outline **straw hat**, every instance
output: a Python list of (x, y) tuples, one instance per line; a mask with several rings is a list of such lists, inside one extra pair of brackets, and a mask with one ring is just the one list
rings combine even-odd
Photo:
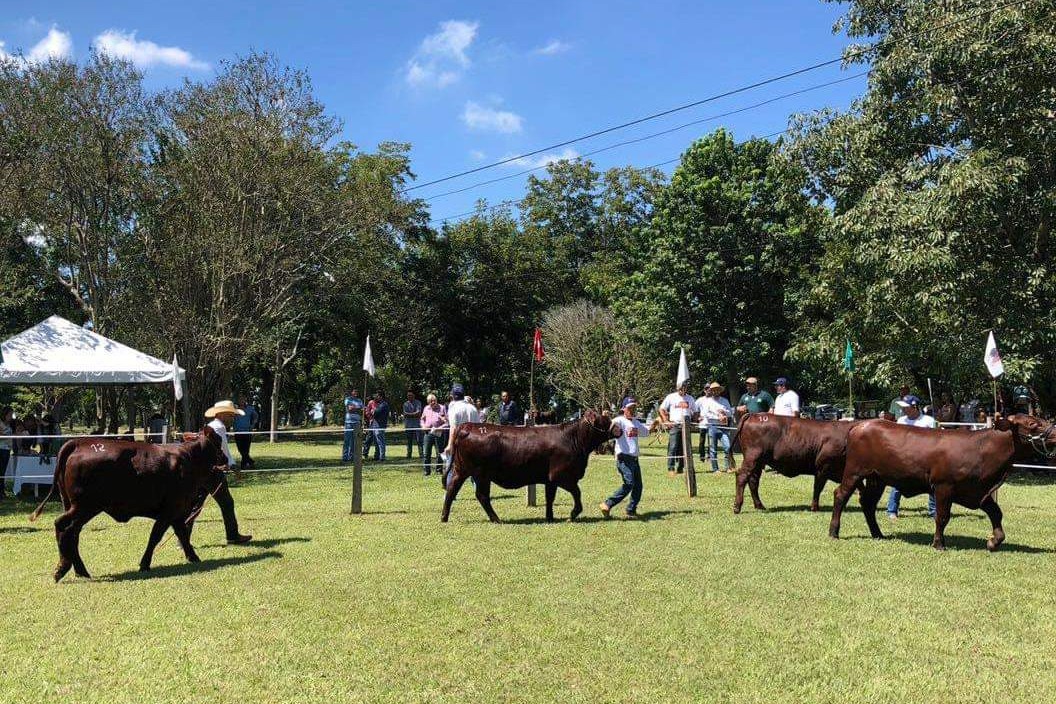
[(713, 381), (707, 388), (708, 391), (713, 391), (717, 390), (721, 393), (726, 388), (717, 382)]
[(228, 400), (216, 402), (211, 408), (206, 410), (204, 414), (206, 418), (213, 418), (219, 415), (228, 414), (233, 415), (244, 416), (245, 414), (243, 410), (237, 408), (232, 401)]

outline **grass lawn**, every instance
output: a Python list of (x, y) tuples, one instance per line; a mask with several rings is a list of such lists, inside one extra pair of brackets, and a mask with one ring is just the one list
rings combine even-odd
[[(51, 528), (55, 504), (36, 525), (26, 522), (32, 500), (0, 502), (0, 702), (486, 702), (599, 701), (1040, 702), (1056, 700), (1056, 486), (1021, 483), (1000, 490), (1008, 541), (996, 555), (984, 550), (990, 524), (981, 512), (955, 509), (945, 554), (933, 551), (924, 497), (906, 500), (902, 520), (884, 524), (889, 540), (871, 541), (859, 510), (848, 511), (838, 543), (826, 537), (832, 486), (823, 494), (823, 513), (808, 513), (810, 480), (765, 475), (760, 490), (770, 510), (732, 516), (733, 477), (700, 475), (700, 497), (687, 499), (682, 479), (669, 479), (660, 461), (644, 462), (643, 521), (602, 520), (595, 506), (618, 484), (612, 457), (594, 458), (583, 484), (586, 513), (576, 522), (543, 523), (543, 508), (526, 508), (523, 492), (498, 492), (495, 508), (506, 523), (491, 526), (466, 485), (447, 525), (440, 524), (440, 483), (410, 467), (366, 465), (364, 516), (348, 515), (351, 470), (335, 466), (339, 446), (293, 443), (257, 446), (262, 466), (335, 465), (317, 471), (252, 475), (234, 489), (240, 519), (256, 540), (247, 546), (226, 547), (216, 505), (210, 502), (194, 532), (201, 565), (187, 565), (174, 538), (158, 551), (152, 573), (135, 572), (151, 524), (141, 518), (124, 525), (100, 516), (82, 533), (82, 554), (94, 578), (51, 582), (57, 555)], [(567, 517), (571, 499), (561, 491), (557, 515)]]

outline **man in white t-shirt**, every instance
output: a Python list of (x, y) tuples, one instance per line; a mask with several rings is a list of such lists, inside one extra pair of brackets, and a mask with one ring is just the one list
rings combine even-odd
[(639, 459), (639, 437), (646, 437), (649, 433), (648, 428), (635, 417), (636, 402), (633, 397), (628, 396), (623, 399), (622, 415), (615, 417), (612, 422), (612, 430), (616, 438), (616, 446), (615, 450), (617, 469), (623, 481), (622, 485), (607, 499), (598, 506), (602, 513), (607, 519), (613, 507), (630, 495), (626, 513), (628, 518), (637, 518), (637, 507), (642, 494), (643, 485)]
[(687, 393), (687, 383), (682, 383), (675, 392), (668, 394), (660, 405), (659, 412), (663, 426), (669, 431), (668, 450), (668, 470), (670, 475), (681, 474), (684, 470), (684, 455), (692, 451), (691, 447), (683, 449), (682, 434), (682, 426), (692, 420), (694, 403), (694, 398)]
[[(210, 420), (207, 426), (220, 437), (221, 449), (226, 461), (228, 472), (236, 466), (229, 447), (228, 434), (228, 425), (245, 412), (235, 406), (229, 399), (217, 403), (205, 411), (205, 417)], [(225, 528), (226, 537), (228, 544), (242, 544), (250, 541), (253, 536), (240, 534), (233, 497), (230, 492), (225, 471), (220, 474), (218, 487), (211, 494), (220, 508)], [(202, 497), (203, 504), (207, 497)]]
[[(917, 396), (911, 394), (895, 400), (903, 414), (898, 419), (896, 423), (916, 427), (932, 429), (936, 428), (936, 422), (934, 418), (922, 413), (920, 409), (921, 401)], [(897, 519), (900, 505), (901, 494), (898, 489), (892, 486), (890, 490), (887, 511), (888, 517), (893, 520)], [(936, 509), (934, 493), (929, 493), (928, 510), (929, 517), (934, 517)]]
[(788, 378), (780, 377), (775, 380), (774, 385), (777, 395), (774, 402), (773, 414), (781, 416), (798, 417), (800, 412), (800, 400), (798, 394), (789, 388)]
[(444, 487), (449, 486), (450, 478), (450, 469), (457, 429), (460, 424), (471, 422), (480, 422), (479, 412), (475, 406), (466, 400), (464, 387), (457, 383), (452, 386), (450, 394), (451, 401), (447, 409), (447, 414), (449, 429), (447, 445), (442, 456), (445, 463), (445, 476)]
[(699, 426), (703, 443), (703, 438), (706, 432), (708, 439), (708, 457), (712, 466), (712, 472), (716, 474), (720, 473), (717, 455), (719, 446), (722, 446), (726, 461), (726, 472), (733, 471), (733, 465), (729, 432), (726, 428), (730, 427), (733, 419), (733, 409), (728, 400), (721, 395), (725, 391), (724, 387), (717, 382), (712, 382), (708, 387), (706, 393), (695, 402), (695, 409), (699, 419)]

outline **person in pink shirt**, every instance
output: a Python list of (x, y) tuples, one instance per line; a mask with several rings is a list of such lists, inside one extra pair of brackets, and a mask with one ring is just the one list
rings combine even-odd
[[(424, 477), (429, 477), (434, 469), (438, 474), (442, 474), (443, 470), (440, 454), (447, 441), (446, 435), (447, 419), (446, 411), (443, 405), (439, 404), (436, 395), (431, 393), (427, 396), (427, 404), (421, 414), (421, 426), (424, 437), (422, 455)], [(432, 455), (435, 448), (436, 461), (432, 463)]]

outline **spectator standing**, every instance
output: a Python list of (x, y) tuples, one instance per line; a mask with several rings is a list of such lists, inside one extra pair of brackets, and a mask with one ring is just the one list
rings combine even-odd
[(365, 445), (363, 453), (364, 459), (367, 458), (370, 447), (373, 446), (375, 451), (374, 456), (375, 461), (386, 461), (386, 438), (385, 431), (388, 425), (390, 410), (389, 405), (382, 391), (377, 391), (366, 409), (365, 416), (370, 431), (367, 436), (368, 441)]
[(422, 403), (416, 397), (413, 391), (407, 390), (406, 399), (403, 405), (403, 419), (406, 438), (407, 459), (412, 459), (413, 446), (417, 446), (420, 460), (422, 458), (423, 444), (421, 426), (421, 419), (423, 411)]
[(910, 396), (911, 391), (908, 385), (904, 384), (899, 388), (898, 395), (891, 401), (887, 412), (891, 420), (898, 421), (904, 414), (904, 412), (902, 404), (906, 398)]
[(733, 464), (729, 432), (727, 429), (732, 421), (733, 410), (728, 400), (721, 395), (725, 391), (724, 387), (714, 380), (708, 387), (705, 394), (695, 402), (695, 409), (699, 418), (699, 425), (702, 437), (706, 432), (708, 439), (708, 458), (711, 463), (713, 475), (720, 473), (717, 456), (719, 446), (724, 449), (726, 472), (733, 471)]
[(148, 437), (149, 442), (157, 444), (163, 444), (168, 440), (165, 436), (165, 429), (168, 423), (167, 419), (160, 409), (156, 409), (147, 421)]
[[(233, 469), (235, 465), (230, 449), (228, 439), (228, 424), (245, 412), (237, 408), (230, 400), (219, 401), (205, 412), (205, 417), (212, 420), (207, 425), (220, 437), (222, 451), (227, 463), (227, 470)], [(232, 544), (245, 543), (251, 541), (251, 536), (240, 534), (233, 499), (227, 482), (226, 473), (221, 473), (219, 486), (212, 494), (220, 508), (225, 528), (227, 543)]]
[(344, 420), (344, 436), (342, 456), (342, 463), (351, 463), (354, 446), (355, 433), (361, 428), (364, 405), (356, 389), (349, 389), (346, 394), (343, 403), (345, 413)]
[(691, 447), (683, 449), (682, 426), (692, 420), (694, 400), (687, 392), (687, 386), (684, 382), (673, 392), (667, 395), (661, 404), (659, 410), (662, 423), (669, 433), (667, 459), (669, 475), (681, 474), (684, 470), (684, 454), (692, 451)]
[(639, 460), (639, 437), (647, 437), (649, 433), (648, 428), (635, 417), (636, 400), (627, 394), (622, 403), (622, 415), (615, 417), (612, 423), (616, 440), (615, 456), (617, 469), (622, 479), (622, 485), (607, 499), (598, 506), (604, 517), (609, 518), (611, 509), (629, 495), (630, 499), (627, 505), (626, 514), (628, 518), (636, 518), (638, 505), (643, 491), (643, 483)]
[(445, 459), (444, 486), (448, 487), (450, 474), (448, 470), (452, 461), (453, 448), (458, 426), (468, 422), (479, 422), (479, 412), (465, 395), (464, 387), (457, 383), (452, 386), (450, 394), (451, 401), (448, 406), (447, 415), (449, 428), (447, 442), (443, 455)]
[[(915, 395), (908, 394), (902, 399), (898, 400), (902, 414), (897, 422), (904, 425), (933, 429), (937, 426), (934, 417), (923, 414), (920, 410), (921, 400)], [(887, 511), (888, 517), (893, 520), (897, 519), (899, 510), (901, 495), (900, 491), (892, 486), (890, 490)], [(936, 509), (934, 493), (929, 493), (928, 508), (928, 515), (934, 518)]]
[(746, 391), (740, 398), (736, 409), (738, 414), (764, 413), (772, 411), (774, 407), (774, 399), (772, 395), (765, 390), (760, 391), (757, 377), (748, 377), (745, 381)]
[(516, 402), (512, 400), (508, 391), (502, 391), (499, 407), (498, 416), (498, 421), (500, 425), (508, 425), (510, 426), (519, 424), (522, 414)]
[(778, 377), (773, 384), (778, 394), (774, 401), (774, 414), (779, 416), (798, 417), (800, 412), (800, 400), (798, 394), (790, 388), (787, 378), (783, 377)]
[(245, 396), (239, 398), (238, 408), (242, 410), (244, 415), (236, 415), (233, 425), (235, 433), (235, 442), (241, 457), (239, 469), (236, 473), (236, 480), (241, 478), (241, 471), (255, 468), (255, 462), (250, 455), (253, 438), (252, 432), (259, 428), (259, 413), (255, 406), (248, 402)]
[[(430, 393), (427, 397), (427, 404), (422, 412), (421, 424), (424, 434), (422, 455), (424, 476), (428, 477), (435, 470), (438, 474), (442, 473), (441, 467), (442, 463), (440, 456), (442, 450), (446, 445), (445, 428), (447, 424), (447, 418), (446, 411), (443, 405), (439, 403), (435, 394)], [(435, 464), (432, 459), (434, 449), (436, 456)]]
[(0, 498), (4, 498), (6, 491), (6, 475), (7, 467), (12, 451), (12, 442), (10, 438), (13, 434), (13, 409), (9, 406), (5, 406), (0, 412)]

